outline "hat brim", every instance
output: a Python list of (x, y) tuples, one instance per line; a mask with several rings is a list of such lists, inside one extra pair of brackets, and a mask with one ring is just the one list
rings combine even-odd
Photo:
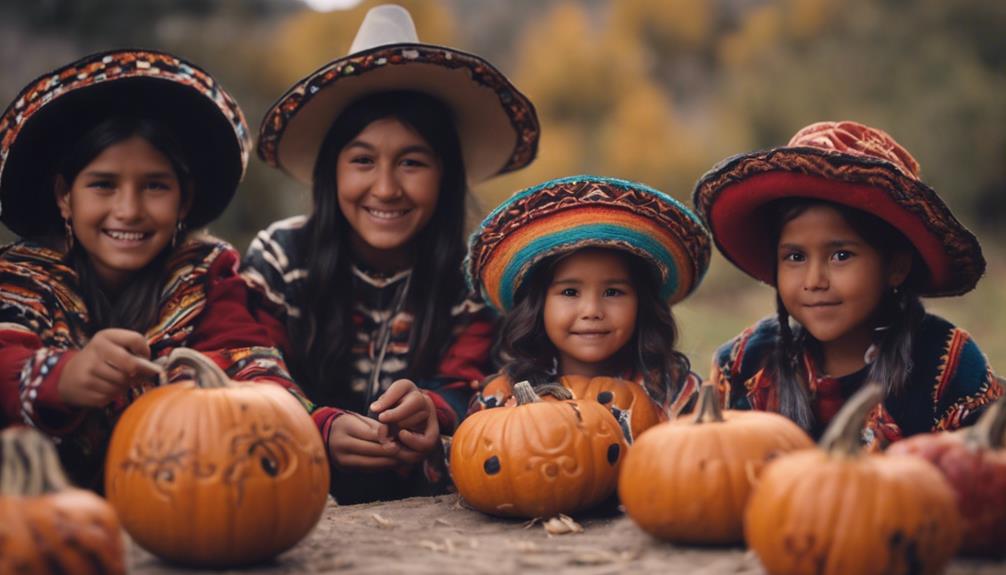
[(513, 307), (516, 293), (534, 268), (546, 258), (590, 247), (617, 249), (637, 255), (654, 269), (661, 297), (671, 305), (683, 299), (699, 285), (708, 267), (711, 248), (709, 236), (699, 219), (687, 208), (666, 194), (635, 182), (592, 176), (574, 176), (550, 181), (517, 193), (490, 213), (472, 236), (465, 268), (470, 287), (479, 291), (492, 306), (505, 312)]
[(770, 204), (780, 199), (801, 197), (829, 201), (865, 211), (892, 225), (912, 243), (928, 271), (919, 294), (931, 297), (958, 295), (972, 290), (985, 270), (985, 262), (977, 238), (959, 222), (933, 189), (888, 162), (851, 154), (833, 152), (807, 147), (786, 147), (729, 158), (698, 180), (693, 197), (695, 207), (708, 226), (720, 251), (742, 271), (767, 284), (774, 285), (776, 248), (772, 243)]
[[(206, 72), (170, 55), (145, 51), (122, 51), (91, 55), (41, 77), (26, 87), (7, 109), (0, 121), (0, 133), (6, 153), (0, 168), (0, 220), (19, 236), (27, 237), (59, 231), (62, 225), (55, 201), (52, 177), (57, 162), (80, 137), (103, 120), (116, 115), (143, 117), (160, 122), (176, 137), (189, 164), (195, 184), (193, 203), (185, 224), (193, 228), (202, 227), (220, 215), (230, 202), (243, 175), (250, 143), (243, 116), (237, 106)], [(154, 59), (160, 67), (155, 73), (147, 67), (136, 67), (136, 62)]]
[(270, 165), (279, 168), (306, 185), (312, 182), (314, 165), (323, 140), (332, 123), (347, 106), (368, 94), (397, 90), (412, 90), (426, 93), (440, 99), (452, 109), (462, 147), (468, 182), (474, 184), (500, 174), (524, 167), (535, 158), (540, 128), (534, 106), (495, 67), (479, 57), (452, 49), (424, 44), (395, 44), (370, 49), (331, 62), (297, 83), (272, 106), (263, 119), (258, 146), (259, 156)]

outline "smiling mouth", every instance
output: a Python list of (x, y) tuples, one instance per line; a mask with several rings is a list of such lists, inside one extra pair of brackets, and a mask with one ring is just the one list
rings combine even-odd
[(805, 304), (804, 303), (804, 307), (811, 308), (821, 308), (834, 307), (840, 305), (840, 302), (817, 302), (819, 303)]
[(134, 242), (141, 241), (150, 237), (153, 233), (145, 232), (114, 230), (103, 229), (102, 233), (115, 240), (120, 241), (127, 241)]
[(572, 335), (581, 337), (594, 338), (599, 338), (610, 334), (610, 331), (593, 331), (589, 332), (571, 332)]
[(385, 210), (376, 209), (374, 208), (364, 207), (363, 209), (370, 215), (375, 218), (385, 220), (391, 220), (402, 217), (411, 212), (411, 209)]

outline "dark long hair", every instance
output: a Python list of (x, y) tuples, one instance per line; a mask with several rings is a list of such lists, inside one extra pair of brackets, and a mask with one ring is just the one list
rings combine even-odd
[[(912, 369), (912, 336), (924, 318), (925, 310), (918, 296), (917, 287), (925, 270), (917, 253), (903, 234), (879, 218), (863, 211), (827, 201), (800, 198), (782, 200), (772, 206), (775, 225), (773, 245), (777, 246), (783, 226), (813, 206), (826, 206), (835, 209), (854, 231), (889, 262), (899, 253), (909, 253), (912, 257), (911, 271), (902, 285), (884, 295), (877, 310), (874, 337), (877, 354), (869, 369), (868, 380), (883, 383), (887, 396), (898, 395), (907, 388)], [(789, 315), (777, 291), (776, 303), (779, 334), (775, 347), (766, 364), (767, 374), (776, 383), (779, 401), (779, 411), (808, 431), (817, 425), (813, 412), (807, 379), (809, 375), (804, 364), (804, 351), (810, 352), (812, 360), (818, 363), (822, 361), (820, 343), (802, 327), (790, 324)]]
[[(77, 241), (66, 255), (66, 261), (78, 275), (81, 293), (89, 313), (88, 330), (92, 333), (110, 327), (129, 329), (143, 333), (156, 322), (166, 263), (172, 251), (170, 244), (133, 277), (112, 300), (102, 287), (89, 256)], [(55, 173), (69, 188), (80, 173), (107, 148), (134, 137), (141, 137), (165, 156), (171, 165), (179, 182), (184, 206), (194, 192), (193, 181), (188, 162), (177, 139), (166, 126), (151, 119), (131, 116), (113, 116), (99, 123), (72, 144), (56, 165)]]
[(292, 354), (291, 368), (305, 390), (316, 401), (331, 400), (339, 391), (331, 386), (332, 375), (346, 372), (354, 336), (351, 314), (354, 301), (350, 226), (338, 205), (336, 164), (338, 156), (345, 145), (376, 120), (393, 117), (416, 131), (433, 149), (443, 166), (439, 194), (433, 216), (413, 240), (414, 265), (405, 306), (415, 317), (410, 338), (409, 370), (412, 378), (434, 376), (451, 331), (450, 313), (464, 289), (462, 262), (465, 250), (464, 225), (467, 186), (460, 145), (452, 115), (443, 103), (428, 95), (415, 92), (387, 92), (367, 96), (348, 107), (331, 126), (320, 149), (314, 168), (313, 210), (305, 225), (304, 239), (300, 249), (309, 263), (308, 274), (297, 300), (300, 304), (301, 316), (290, 318), (288, 326), (293, 341), (299, 342)]
[[(611, 250), (620, 255), (628, 265), (630, 278), (637, 294), (638, 304), (634, 335), (619, 354), (625, 369), (642, 375), (648, 392), (653, 399), (662, 405), (667, 405), (674, 399), (690, 370), (690, 363), (686, 356), (675, 349), (679, 333), (668, 303), (660, 297), (656, 275), (649, 264), (637, 256), (621, 250)], [(546, 334), (544, 323), (544, 308), (547, 291), (553, 279), (556, 265), (562, 256), (551, 256), (538, 263), (515, 294), (515, 305), (503, 320), (497, 345), (494, 352), (504, 371), (511, 381), (529, 380), (534, 386), (552, 382), (559, 374), (554, 373), (557, 350)]]

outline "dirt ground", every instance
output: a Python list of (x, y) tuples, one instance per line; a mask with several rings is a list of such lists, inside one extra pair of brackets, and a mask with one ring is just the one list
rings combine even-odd
[[(459, 505), (457, 495), (437, 497), (338, 507), (331, 500), (318, 526), (304, 541), (271, 563), (238, 571), (193, 571), (167, 565), (134, 545), (130, 547), (129, 562), (133, 575), (162, 575), (192, 573), (316, 574), (329, 573), (381, 574), (491, 574), (513, 573), (586, 574), (644, 573), (712, 575), (717, 574), (763, 574), (756, 558), (744, 549), (679, 547), (658, 541), (641, 532), (626, 516), (613, 512), (577, 517), (585, 530), (581, 533), (549, 536), (539, 524), (526, 529), (522, 521), (494, 519)], [(946, 572), (953, 575), (1004, 575), (1006, 563), (997, 563), (956, 560)]]

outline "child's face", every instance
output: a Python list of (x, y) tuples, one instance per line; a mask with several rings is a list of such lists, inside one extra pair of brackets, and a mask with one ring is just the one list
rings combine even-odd
[(560, 374), (601, 375), (607, 361), (623, 348), (631, 339), (635, 331), (638, 300), (626, 261), (615, 251), (587, 249), (579, 251), (561, 260), (556, 266), (553, 279), (547, 290), (544, 306), (544, 325), (548, 337), (558, 350)]
[(441, 162), (432, 148), (417, 132), (393, 117), (373, 121), (340, 151), (337, 161), (337, 183), (339, 207), (352, 228), (353, 249), (367, 263), (379, 269), (397, 266), (408, 262), (410, 243), (432, 218), (438, 200), (442, 171)]
[(777, 290), (788, 313), (825, 346), (848, 344), (862, 354), (869, 345), (876, 311), (886, 292), (902, 283), (907, 275), (907, 265), (889, 263), (882, 253), (867, 243), (845, 220), (836, 209), (826, 206), (811, 206), (782, 227), (778, 249)]
[(106, 148), (77, 175), (66, 193), (58, 194), (57, 201), (62, 217), (71, 221), (76, 241), (88, 254), (100, 281), (106, 289), (114, 292), (121, 288), (133, 274), (149, 264), (173, 239), (178, 221), (185, 216), (179, 180), (169, 160), (145, 139), (135, 136)]

